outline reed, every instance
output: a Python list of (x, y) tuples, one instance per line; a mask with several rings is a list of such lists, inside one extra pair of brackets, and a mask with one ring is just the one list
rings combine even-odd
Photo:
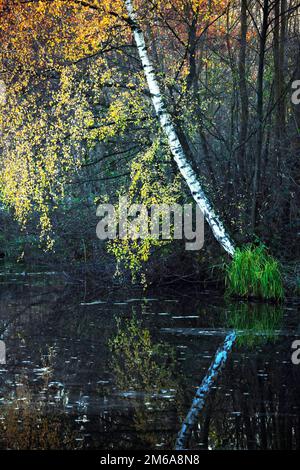
[(284, 297), (284, 290), (281, 269), (279, 262), (270, 255), (264, 245), (254, 246), (248, 245), (241, 249), (237, 249), (231, 264), (226, 267), (226, 290), (228, 295), (245, 298), (258, 298), (268, 300), (272, 300), (281, 301)]

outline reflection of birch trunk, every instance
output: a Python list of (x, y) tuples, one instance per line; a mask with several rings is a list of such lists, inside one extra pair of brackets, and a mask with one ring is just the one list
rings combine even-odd
[(7, 91), (5, 83), (1, 78), (0, 80), (0, 106), (4, 106), (6, 103), (6, 93)]
[(236, 333), (233, 332), (227, 335), (223, 344), (218, 350), (215, 356), (215, 358), (201, 384), (196, 394), (191, 407), (185, 419), (176, 441), (176, 450), (182, 450), (186, 449), (190, 436), (199, 419), (199, 415), (203, 408), (207, 397), (220, 371), (225, 364), (236, 339)]
[(6, 346), (4, 342), (5, 341), (0, 340), (0, 365), (5, 365), (6, 363)]
[[(0, 111), (3, 112), (1, 109), (1, 107), (4, 107), (6, 103), (6, 92), (7, 92), (5, 83), (1, 78), (0, 80)], [(0, 129), (0, 137), (2, 137), (3, 133), (3, 127), (4, 123), (2, 119)]]
[(212, 230), (214, 235), (218, 242), (222, 245), (226, 252), (232, 256), (235, 252), (235, 248), (221, 221), (215, 212), (202, 187), (191, 165), (187, 159), (179, 139), (170, 115), (166, 109), (155, 73), (153, 65), (148, 55), (143, 33), (138, 24), (132, 0), (124, 0), (129, 18), (129, 23), (134, 36), (138, 52), (151, 95), (152, 101), (161, 126), (165, 133), (168, 140), (169, 146), (175, 161), (192, 194), (194, 199), (200, 208)]

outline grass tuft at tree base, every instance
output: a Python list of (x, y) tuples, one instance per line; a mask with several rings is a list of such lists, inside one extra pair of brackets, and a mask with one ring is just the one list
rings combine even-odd
[(258, 298), (268, 300), (272, 300), (281, 301), (284, 297), (284, 290), (280, 265), (278, 261), (268, 254), (266, 247), (263, 245), (256, 246), (248, 245), (241, 249), (237, 249), (231, 264), (226, 267), (226, 286), (228, 295), (246, 298)]

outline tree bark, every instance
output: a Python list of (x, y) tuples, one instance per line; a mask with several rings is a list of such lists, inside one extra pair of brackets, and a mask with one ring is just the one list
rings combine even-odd
[(285, 79), (284, 75), (285, 35), (286, 29), (285, 25), (286, 21), (285, 15), (286, 7), (286, 0), (276, 1), (274, 8), (274, 48), (274, 76), (276, 112), (276, 143), (277, 165), (278, 171), (280, 171), (280, 163), (282, 151), (282, 145), (284, 141), (286, 122), (285, 97)]
[[(217, 182), (211, 163), (210, 157), (210, 153), (208, 143), (204, 128), (199, 95), (199, 86), (197, 78), (196, 52), (197, 50), (197, 22), (195, 17), (193, 20), (189, 28), (189, 48), (188, 52), (189, 58), (189, 73), (187, 79), (187, 89), (193, 93), (193, 98), (196, 104), (198, 103), (195, 108), (195, 114), (197, 118), (197, 126), (202, 149), (203, 154), (202, 157), (209, 174), (210, 179), (212, 183), (212, 187), (217, 190)], [(199, 157), (197, 160), (197, 165), (199, 162)], [(208, 21), (206, 26), (208, 28)]]
[(246, 142), (248, 134), (249, 110), (249, 103), (247, 87), (246, 72), (246, 60), (247, 38), (247, 33), (248, 29), (247, 22), (247, 6), (248, 0), (241, 0), (241, 32), (240, 43), (239, 66), (239, 86), (241, 106), (241, 123), (240, 128), (239, 147), (240, 145), (239, 158), (240, 174), (244, 174), (245, 163), (246, 155)]
[(254, 232), (256, 227), (257, 217), (258, 195), (260, 187), (261, 173), (261, 165), (263, 144), (264, 112), (264, 99), (263, 95), (264, 91), (264, 81), (265, 61), (266, 45), (268, 29), (268, 22), (270, 10), (269, 7), (269, 0), (264, 0), (263, 7), (263, 16), (262, 29), (260, 35), (259, 58), (257, 85), (257, 118), (258, 122), (257, 139), (256, 151), (253, 182), (253, 195), (251, 217), (252, 232)]
[(166, 109), (157, 79), (155, 73), (153, 65), (149, 57), (143, 33), (138, 23), (132, 0), (124, 0), (129, 19), (129, 23), (134, 37), (138, 52), (151, 95), (152, 101), (161, 126), (168, 140), (169, 146), (179, 170), (187, 184), (191, 192), (194, 199), (203, 213), (206, 220), (210, 226), (216, 239), (229, 255), (233, 256), (235, 252), (235, 247), (222, 222), (214, 210), (185, 154), (170, 115)]

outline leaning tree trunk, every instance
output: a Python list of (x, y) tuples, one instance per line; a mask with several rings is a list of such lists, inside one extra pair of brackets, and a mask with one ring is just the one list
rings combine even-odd
[(220, 243), (227, 253), (233, 256), (235, 251), (235, 247), (225, 229), (223, 224), (214, 210), (185, 154), (179, 139), (170, 115), (166, 109), (155, 73), (153, 65), (149, 57), (143, 33), (138, 23), (132, 0), (124, 0), (129, 19), (129, 23), (134, 36), (138, 52), (143, 68), (150, 92), (153, 104), (161, 125), (167, 137), (170, 149), (176, 163), (191, 192), (194, 199), (203, 213), (206, 220), (210, 226), (217, 241)]

